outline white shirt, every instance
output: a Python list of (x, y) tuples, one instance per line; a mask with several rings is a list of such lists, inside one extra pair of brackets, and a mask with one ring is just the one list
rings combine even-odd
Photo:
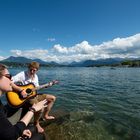
[(23, 71), (19, 73), (12, 77), (13, 82), (16, 83), (20, 83), (24, 85), (31, 83), (33, 83), (35, 86), (36, 87), (40, 86), (39, 85), (38, 77), (37, 74), (35, 74), (33, 79), (29, 77), (28, 71)]

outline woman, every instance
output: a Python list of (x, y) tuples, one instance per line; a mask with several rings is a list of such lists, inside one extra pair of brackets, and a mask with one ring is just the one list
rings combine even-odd
[[(0, 138), (3, 140), (16, 140), (21, 136), (23, 135), (29, 137), (30, 139), (31, 135), (31, 131), (27, 129), (26, 128), (33, 116), (35, 112), (39, 111), (45, 107), (47, 107), (46, 103), (48, 102), (46, 100), (42, 100), (44, 101), (39, 102), (36, 104), (32, 105), (32, 106), (23, 118), (18, 122), (14, 125), (11, 124), (6, 117), (6, 113), (1, 101), (0, 102)], [(10, 79), (11, 77), (8, 70), (6, 66), (2, 64), (0, 64), (0, 97), (2, 93), (15, 90), (17, 91), (21, 91), (21, 94), (24, 95), (25, 91), (22, 91), (22, 89), (14, 84)]]

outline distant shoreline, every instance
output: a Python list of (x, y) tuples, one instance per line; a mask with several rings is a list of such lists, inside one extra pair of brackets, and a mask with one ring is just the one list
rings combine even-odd
[(17, 57), (11, 57), (6, 60), (4, 60), (0, 61), (0, 63), (2, 63), (10, 67), (27, 67), (27, 66), (31, 61), (35, 61), (39, 62), (41, 67), (126, 67), (124, 68), (129, 67), (140, 67), (140, 60), (118, 60), (112, 59), (96, 60), (87, 60), (80, 62), (75, 62), (68, 64), (70, 63), (66, 64), (61, 63), (63, 64), (61, 64), (53, 62), (46, 62), (39, 60), (41, 59), (37, 60), (34, 60), (21, 57), (15, 58)]

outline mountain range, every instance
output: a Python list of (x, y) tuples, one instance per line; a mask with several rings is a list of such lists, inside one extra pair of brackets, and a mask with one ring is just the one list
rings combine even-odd
[(121, 62), (125, 60), (120, 58), (111, 59), (113, 58), (105, 59), (91, 60), (87, 60), (79, 62), (73, 62), (69, 64), (59, 64), (55, 62), (47, 62), (40, 59), (31, 59), (24, 57), (18, 57), (10, 56), (10, 57), (1, 61), (1, 62), (6, 63), (12, 63), (25, 64), (29, 63), (33, 61), (37, 61), (38, 62), (42, 65), (46, 65), (57, 66), (64, 66), (77, 67), (75, 66), (83, 67), (94, 66), (109, 65), (113, 65), (121, 63)]

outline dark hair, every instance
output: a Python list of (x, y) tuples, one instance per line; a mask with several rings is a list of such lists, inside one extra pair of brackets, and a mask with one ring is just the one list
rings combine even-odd
[(3, 70), (7, 69), (7, 66), (3, 64), (0, 63), (0, 78), (2, 75)]

